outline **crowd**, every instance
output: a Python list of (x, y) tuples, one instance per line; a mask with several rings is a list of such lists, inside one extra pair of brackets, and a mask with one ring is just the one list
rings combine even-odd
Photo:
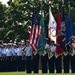
[[(71, 64), (71, 69), (72, 73), (75, 73), (75, 38), (73, 37), (71, 42), (67, 44), (66, 43), (65, 49), (61, 55), (59, 57), (56, 53), (56, 46), (54, 42), (55, 41), (50, 41), (46, 39), (45, 41), (45, 45), (44, 50), (42, 55), (39, 55), (38, 51), (33, 51), (31, 46), (29, 45), (29, 41), (26, 42), (26, 44), (25, 46), (25, 42), (20, 42), (16, 44), (14, 43), (7, 43), (9, 44), (4, 43), (1, 45), (0, 46), (0, 72), (4, 72), (17, 71), (26, 71), (28, 73), (32, 73), (30, 72), (34, 71), (34, 73), (39, 73), (39, 59), (41, 63), (41, 67), (42, 73), (47, 73), (49, 69), (49, 73), (53, 73), (55, 72), (54, 70), (56, 69), (56, 73), (62, 73), (62, 62), (63, 64), (64, 73), (69, 73), (70, 66)], [(63, 58), (63, 62), (62, 60)]]

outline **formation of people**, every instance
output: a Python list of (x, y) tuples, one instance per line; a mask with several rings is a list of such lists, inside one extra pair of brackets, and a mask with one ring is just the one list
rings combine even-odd
[(33, 51), (31, 46), (29, 45), (29, 41), (26, 42), (26, 44), (25, 46), (25, 42), (19, 42), (18, 44), (12, 43), (7, 43), (9, 44), (4, 43), (3, 45), (0, 45), (0, 72), (4, 72), (17, 71), (26, 71), (27, 73), (31, 73), (33, 71), (35, 73), (39, 73), (39, 64), (41, 67), (42, 73), (48, 73), (48, 69), (49, 71), (49, 73), (55, 73), (55, 69), (56, 69), (56, 73), (62, 73), (62, 69), (64, 69), (64, 73), (69, 73), (71, 67), (71, 72), (74, 73), (75, 73), (75, 38), (72, 38), (72, 41), (70, 43), (66, 44), (65, 49), (62, 54), (63, 55), (57, 56), (56, 53), (56, 43), (55, 45), (54, 41), (50, 41), (46, 39), (45, 41), (45, 45), (44, 50), (42, 55), (39, 55), (38, 51)]

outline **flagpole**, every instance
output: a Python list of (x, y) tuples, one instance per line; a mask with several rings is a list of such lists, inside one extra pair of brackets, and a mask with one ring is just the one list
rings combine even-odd
[(42, 7), (42, 0), (40, 0), (40, 3)]
[(30, 0), (32, 1), (32, 7), (34, 7), (35, 3), (34, 5), (34, 0)]
[(62, 8), (64, 5), (64, 0), (62, 0)]
[[(48, 1), (49, 5), (49, 13), (50, 13), (51, 9), (51, 5), (50, 1)], [(48, 31), (49, 42), (52, 40), (50, 36), (49, 37), (49, 33)], [(49, 18), (50, 18), (50, 14), (49, 14)]]
[(70, 12), (70, 1), (68, 1), (68, 9)]

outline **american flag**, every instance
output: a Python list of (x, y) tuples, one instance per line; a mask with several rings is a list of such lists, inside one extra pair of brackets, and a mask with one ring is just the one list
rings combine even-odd
[(37, 50), (37, 46), (38, 38), (39, 35), (37, 34), (39, 34), (37, 21), (36, 18), (34, 8), (33, 8), (32, 21), (31, 27), (30, 28), (30, 32), (29, 43), (32, 47), (34, 51)]

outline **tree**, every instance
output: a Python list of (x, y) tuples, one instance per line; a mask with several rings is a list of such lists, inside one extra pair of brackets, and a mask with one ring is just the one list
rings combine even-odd
[[(17, 41), (19, 41), (23, 39), (25, 40), (29, 38), (29, 34), (28, 30), (29, 32), (29, 27), (31, 23), (32, 19), (31, 16), (32, 18), (32, 9), (34, 5), (35, 9), (37, 19), (38, 23), (39, 26), (40, 21), (39, 21), (40, 19), (39, 12), (41, 8), (41, 4), (40, 0), (36, 1), (38, 0), (9, 0), (8, 3), (8, 7), (7, 7), (4, 5), (0, 3), (0, 29), (1, 27), (0, 34), (1, 38), (0, 39), (4, 40), (5, 42), (9, 42), (11, 39), (14, 43), (15, 39)], [(49, 18), (49, 4), (52, 8), (52, 11), (54, 16), (56, 16), (56, 11), (57, 3), (59, 4), (59, 8), (61, 13), (62, 1), (60, 0), (42, 0), (42, 8), (44, 12), (44, 19), (45, 27), (46, 37), (48, 37), (48, 30), (47, 30)], [(74, 0), (71, 0), (70, 5), (71, 3), (71, 7), (73, 22), (73, 35), (75, 35), (75, 29), (74, 31), (75, 25), (74, 25), (75, 23), (75, 16), (74, 14), (75, 10), (74, 6), (75, 4)], [(65, 15), (67, 19), (68, 11), (68, 2), (69, 1), (65, 0), (65, 13), (66, 11)], [(5, 29), (2, 29), (3, 28)]]

